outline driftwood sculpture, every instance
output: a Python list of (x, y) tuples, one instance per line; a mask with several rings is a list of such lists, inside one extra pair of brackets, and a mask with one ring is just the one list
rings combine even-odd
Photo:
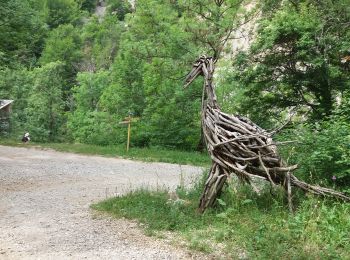
[(202, 110), (201, 117), (202, 129), (207, 149), (212, 160), (212, 164), (199, 205), (199, 211), (204, 212), (206, 208), (211, 207), (220, 193), (225, 182), (232, 172), (241, 180), (246, 183), (250, 184), (255, 188), (252, 182), (252, 177), (257, 177), (268, 181), (273, 185), (282, 185), (287, 191), (290, 210), (292, 210), (291, 189), (292, 186), (298, 187), (305, 191), (320, 195), (337, 197), (350, 202), (350, 198), (342, 193), (326, 188), (310, 185), (297, 179), (292, 173), (297, 167), (297, 165), (289, 166), (282, 160), (278, 154), (276, 144), (272, 139), (274, 133), (270, 133), (261, 128), (246, 118), (241, 116), (230, 115), (222, 112), (217, 102), (213, 81), (214, 68), (215, 62), (213, 58), (202, 56), (194, 63), (192, 71), (187, 76), (185, 82), (185, 87), (191, 84), (194, 79), (201, 74), (204, 78), (204, 83), (202, 101)]

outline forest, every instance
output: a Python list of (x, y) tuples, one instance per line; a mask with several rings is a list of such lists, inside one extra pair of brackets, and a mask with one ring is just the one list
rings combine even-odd
[[(133, 124), (131, 147), (157, 147), (190, 151), (205, 151), (201, 136), (200, 113), (203, 81), (197, 80), (188, 89), (183, 89), (184, 78), (197, 58), (203, 54), (217, 58), (215, 79), (218, 102), (224, 112), (246, 116), (265, 129), (276, 129), (287, 123), (277, 137), (280, 141), (294, 141), (280, 148), (285, 158), (299, 165), (297, 174), (306, 180), (334, 187), (345, 192), (350, 191), (350, 0), (287, 0), (201, 0), (139, 0), (132, 2), (125, 0), (0, 0), (0, 99), (14, 99), (9, 129), (1, 129), (1, 138), (21, 138), (24, 132), (30, 132), (33, 141), (40, 142), (84, 143), (104, 146), (125, 143), (126, 128), (118, 123), (129, 115), (137, 119)], [(235, 48), (238, 39), (250, 37), (249, 45), (244, 48)]]

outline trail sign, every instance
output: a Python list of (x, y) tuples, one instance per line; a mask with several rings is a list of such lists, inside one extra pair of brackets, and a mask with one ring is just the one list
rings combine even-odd
[(129, 150), (130, 145), (131, 129), (131, 122), (135, 122), (139, 120), (140, 118), (138, 117), (132, 118), (130, 114), (129, 116), (124, 118), (124, 121), (119, 122), (119, 124), (123, 124), (128, 125), (127, 143), (126, 151), (128, 152)]
[(125, 120), (118, 123), (121, 124), (127, 124), (128, 126), (127, 142), (126, 152), (127, 151), (128, 153), (129, 149), (130, 142), (131, 128), (131, 121), (132, 117), (130, 115), (127, 117), (123, 119)]

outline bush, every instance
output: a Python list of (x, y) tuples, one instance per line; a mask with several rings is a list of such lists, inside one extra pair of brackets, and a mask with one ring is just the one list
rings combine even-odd
[(91, 111), (85, 112), (79, 111), (75, 111), (73, 114), (69, 115), (68, 125), (68, 129), (74, 140), (75, 141), (80, 143), (102, 145), (110, 145), (120, 143), (123, 135), (122, 130), (117, 128), (117, 119), (105, 112)]
[(293, 162), (299, 164), (299, 169), (296, 174), (306, 180), (338, 188), (346, 192), (350, 192), (350, 123), (348, 119), (350, 114), (349, 99), (343, 100), (343, 104), (337, 109), (333, 115), (322, 121), (312, 124), (308, 123), (298, 126), (283, 137), (283, 139), (293, 140), (297, 139), (298, 143), (294, 148), (293, 158)]

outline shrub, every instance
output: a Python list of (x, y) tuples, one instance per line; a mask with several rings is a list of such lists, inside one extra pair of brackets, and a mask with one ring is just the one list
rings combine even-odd
[(299, 165), (299, 169), (296, 174), (309, 181), (340, 188), (344, 191), (350, 192), (350, 121), (348, 120), (350, 113), (349, 99), (344, 99), (342, 105), (335, 111), (333, 115), (323, 120), (313, 124), (307, 123), (299, 126), (283, 136), (283, 139), (298, 140), (298, 144), (294, 146), (295, 151), (293, 154), (293, 161)]

